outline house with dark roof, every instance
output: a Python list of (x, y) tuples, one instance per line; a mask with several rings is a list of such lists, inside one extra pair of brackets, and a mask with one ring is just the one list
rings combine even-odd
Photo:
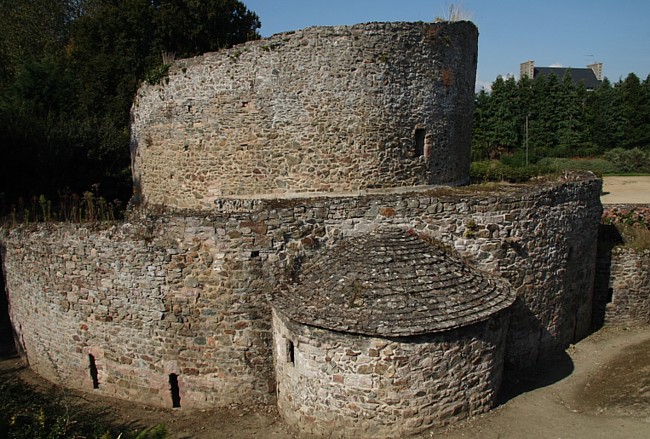
[(589, 65), (585, 68), (547, 67), (536, 67), (533, 61), (527, 61), (520, 64), (520, 78), (526, 76), (532, 79), (542, 76), (554, 75), (561, 81), (567, 73), (569, 74), (574, 84), (577, 85), (582, 82), (588, 90), (592, 90), (598, 87), (602, 81), (602, 73), (603, 63), (594, 63)]

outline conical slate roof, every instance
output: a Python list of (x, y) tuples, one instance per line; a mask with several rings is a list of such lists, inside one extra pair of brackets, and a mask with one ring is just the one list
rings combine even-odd
[(297, 279), (278, 288), (273, 300), (274, 306), (293, 321), (312, 326), (338, 331), (377, 336), (409, 336), (444, 331), (469, 325), (481, 321), (511, 305), (516, 297), (506, 281), (470, 267), (458, 257), (445, 251), (443, 246), (430, 239), (424, 239), (416, 234), (392, 228), (379, 230), (364, 236), (354, 237), (318, 255), (304, 265), (297, 274)]

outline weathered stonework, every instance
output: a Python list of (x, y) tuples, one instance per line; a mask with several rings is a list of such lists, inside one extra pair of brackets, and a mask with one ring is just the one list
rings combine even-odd
[(44, 224), (13, 231), (2, 238), (3, 262), (8, 274), (6, 287), (12, 320), (22, 348), (32, 368), (50, 380), (75, 388), (88, 390), (94, 388), (89, 370), (91, 354), (97, 369), (98, 393), (172, 408), (169, 374), (178, 375), (182, 406), (201, 408), (268, 400), (273, 384), (269, 332), (271, 315), (262, 291), (256, 290), (253, 278), (260, 262), (231, 256), (233, 250), (224, 230), (195, 218), (174, 218), (104, 226), (98, 225)]
[[(626, 238), (622, 235), (616, 226), (609, 224), (602, 224), (599, 229), (598, 250), (596, 265), (596, 274), (594, 288), (594, 324), (596, 328), (605, 324), (626, 325), (646, 325), (650, 323), (650, 250), (637, 248), (633, 243), (626, 242)], [(628, 212), (634, 211), (638, 208), (647, 209), (648, 205), (607, 205), (604, 211), (604, 218), (611, 218), (610, 210)]]
[(303, 433), (321, 437), (344, 438), (400, 438), (485, 412), (494, 406), (502, 377), (504, 339), (507, 325), (504, 313), (496, 315), (484, 322), (442, 333), (412, 337), (383, 338), (343, 333), (293, 323), (274, 311), (273, 324), (275, 332), (275, 363), (278, 386), (278, 409), (290, 425)]
[[(597, 231), (601, 215), (600, 181), (591, 174), (568, 174), (555, 181), (488, 187), (443, 188), (432, 185), (457, 185), (468, 181), (477, 31), (472, 23), (372, 23), (348, 27), (310, 28), (176, 63), (161, 85), (142, 87), (132, 110), (132, 156), (137, 208), (127, 222), (116, 224), (40, 224), (0, 230), (0, 243), (10, 315), (19, 343), (32, 368), (49, 379), (68, 386), (165, 407), (203, 408), (274, 401), (277, 383), (274, 365), (283, 376), (278, 399), (282, 413), (308, 433), (356, 434), (388, 436), (412, 433), (487, 410), (493, 403), (504, 365), (525, 370), (586, 335), (590, 329)], [(454, 248), (470, 265), (508, 281), (516, 295), (503, 348), (504, 310), (479, 310), (480, 319), (434, 315), (449, 324), (445, 333), (409, 332), (391, 337), (375, 332), (353, 335), (293, 322), (280, 311), (272, 317), (269, 295), (299, 263), (384, 227), (428, 236)], [(287, 367), (287, 345), (273, 342), (273, 321), (278, 336), (294, 339), (294, 369)], [(341, 415), (323, 410), (319, 396), (337, 406)], [(291, 397), (292, 381), (303, 390)]]
[(278, 35), (200, 57), (177, 61), (161, 84), (141, 87), (132, 110), (132, 150), (134, 181), (144, 203), (178, 208), (211, 209), (215, 200), (225, 196), (270, 195), (328, 192), (351, 192), (375, 188), (438, 184), (460, 184), (468, 182), (478, 31), (471, 22), (450, 23), (374, 23), (334, 27), (316, 27)]
[(291, 427), (303, 432), (326, 437), (402, 437), (484, 412), (493, 407), (501, 382), (508, 311), (515, 299), (511, 286), (502, 279), (471, 267), (448, 247), (412, 230), (381, 227), (364, 235), (352, 237), (295, 267), (290, 277), (275, 289), (272, 300), (275, 365), (279, 412)]
[(1, 239), (11, 317), (31, 366), (45, 377), (78, 388), (92, 389), (88, 353), (96, 357), (100, 393), (171, 407), (168, 375), (177, 373), (182, 407), (206, 407), (265, 400), (273, 396), (274, 384), (271, 338), (271, 317), (267, 296), (298, 254), (305, 258), (348, 237), (365, 234), (378, 227), (391, 226), (423, 232), (449, 244), (478, 267), (508, 279), (519, 298), (512, 315), (506, 350), (506, 363), (524, 369), (586, 335), (591, 321), (591, 296), (597, 229), (601, 212), (599, 179), (588, 177), (583, 179), (487, 189), (464, 188), (419, 190), (406, 194), (392, 193), (363, 196), (276, 200), (223, 200), (212, 213), (152, 216), (106, 227), (63, 224), (42, 224), (1, 231)]
[(611, 300), (606, 306), (605, 322), (609, 324), (618, 324), (645, 325), (650, 324), (650, 250), (642, 251), (624, 247), (617, 247), (612, 251), (610, 278)]

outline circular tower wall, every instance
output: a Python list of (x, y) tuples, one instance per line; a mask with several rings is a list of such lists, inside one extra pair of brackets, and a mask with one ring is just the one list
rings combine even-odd
[(374, 23), (335, 27), (317, 27), (278, 35), (200, 57), (177, 61), (159, 85), (144, 85), (139, 91), (132, 110), (132, 159), (135, 184), (143, 203), (179, 208), (211, 208), (215, 199), (233, 196), (287, 196), (292, 194), (327, 192), (352, 193), (366, 189), (435, 184), (454, 185), (468, 182), (472, 111), (477, 53), (477, 28), (470, 22), (450, 23)]

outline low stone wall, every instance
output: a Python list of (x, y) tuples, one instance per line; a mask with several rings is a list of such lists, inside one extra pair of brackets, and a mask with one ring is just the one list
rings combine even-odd
[(41, 224), (0, 231), (0, 239), (11, 318), (32, 367), (43, 376), (76, 387), (93, 389), (89, 354), (95, 359), (99, 392), (163, 406), (171, 406), (170, 374), (177, 377), (182, 407), (202, 407), (269, 399), (274, 385), (271, 346), (271, 315), (266, 296), (290, 267), (295, 257), (306, 257), (323, 247), (381, 226), (409, 227), (450, 244), (476, 266), (507, 278), (519, 297), (512, 315), (505, 360), (513, 367), (526, 368), (589, 333), (597, 230), (601, 212), (599, 179), (585, 178), (529, 185), (488, 188), (427, 189), (405, 193), (389, 193), (364, 196), (282, 200), (223, 199), (211, 212), (175, 212), (107, 226), (58, 224)]
[(315, 27), (275, 36), (195, 58), (176, 61), (160, 85), (142, 85), (132, 109), (131, 140), (134, 181), (142, 202), (176, 208), (211, 208), (215, 199), (226, 196), (331, 192), (348, 192), (365, 189), (430, 184), (458, 184), (468, 182), (478, 31), (472, 23), (370, 23), (351, 26)]
[[(647, 325), (650, 321), (650, 251), (633, 242), (626, 242), (627, 239), (639, 239), (632, 236), (626, 237), (619, 224), (631, 224), (647, 218), (648, 204), (633, 204), (623, 205), (607, 205), (603, 216), (605, 224), (601, 224), (599, 232), (596, 278), (594, 286), (594, 325), (598, 327), (604, 324), (631, 325)], [(642, 228), (642, 223), (636, 225)], [(629, 230), (634, 235), (633, 230)]]
[[(68, 386), (155, 405), (200, 408), (266, 401), (274, 390), (270, 342), (270, 312), (263, 293), (252, 285), (251, 273), (255, 273), (261, 263), (232, 256), (228, 239), (220, 240), (214, 226), (193, 218), (181, 217), (103, 226), (97, 225), (43, 224), (12, 230), (2, 236), (2, 259), (7, 275), (6, 288), (13, 325), (31, 368), (48, 379)], [(170, 378), (177, 381), (180, 402), (174, 402)]]
[(485, 412), (494, 406), (502, 378), (507, 312), (502, 312), (481, 323), (439, 334), (387, 339), (330, 331), (291, 322), (274, 310), (273, 320), (278, 409), (288, 424), (297, 430), (311, 436), (339, 438), (401, 438)]
[(609, 284), (611, 299), (606, 308), (605, 317), (605, 323), (610, 324), (641, 325), (650, 324), (650, 250), (637, 250), (620, 246), (613, 249), (611, 256), (611, 267)]

